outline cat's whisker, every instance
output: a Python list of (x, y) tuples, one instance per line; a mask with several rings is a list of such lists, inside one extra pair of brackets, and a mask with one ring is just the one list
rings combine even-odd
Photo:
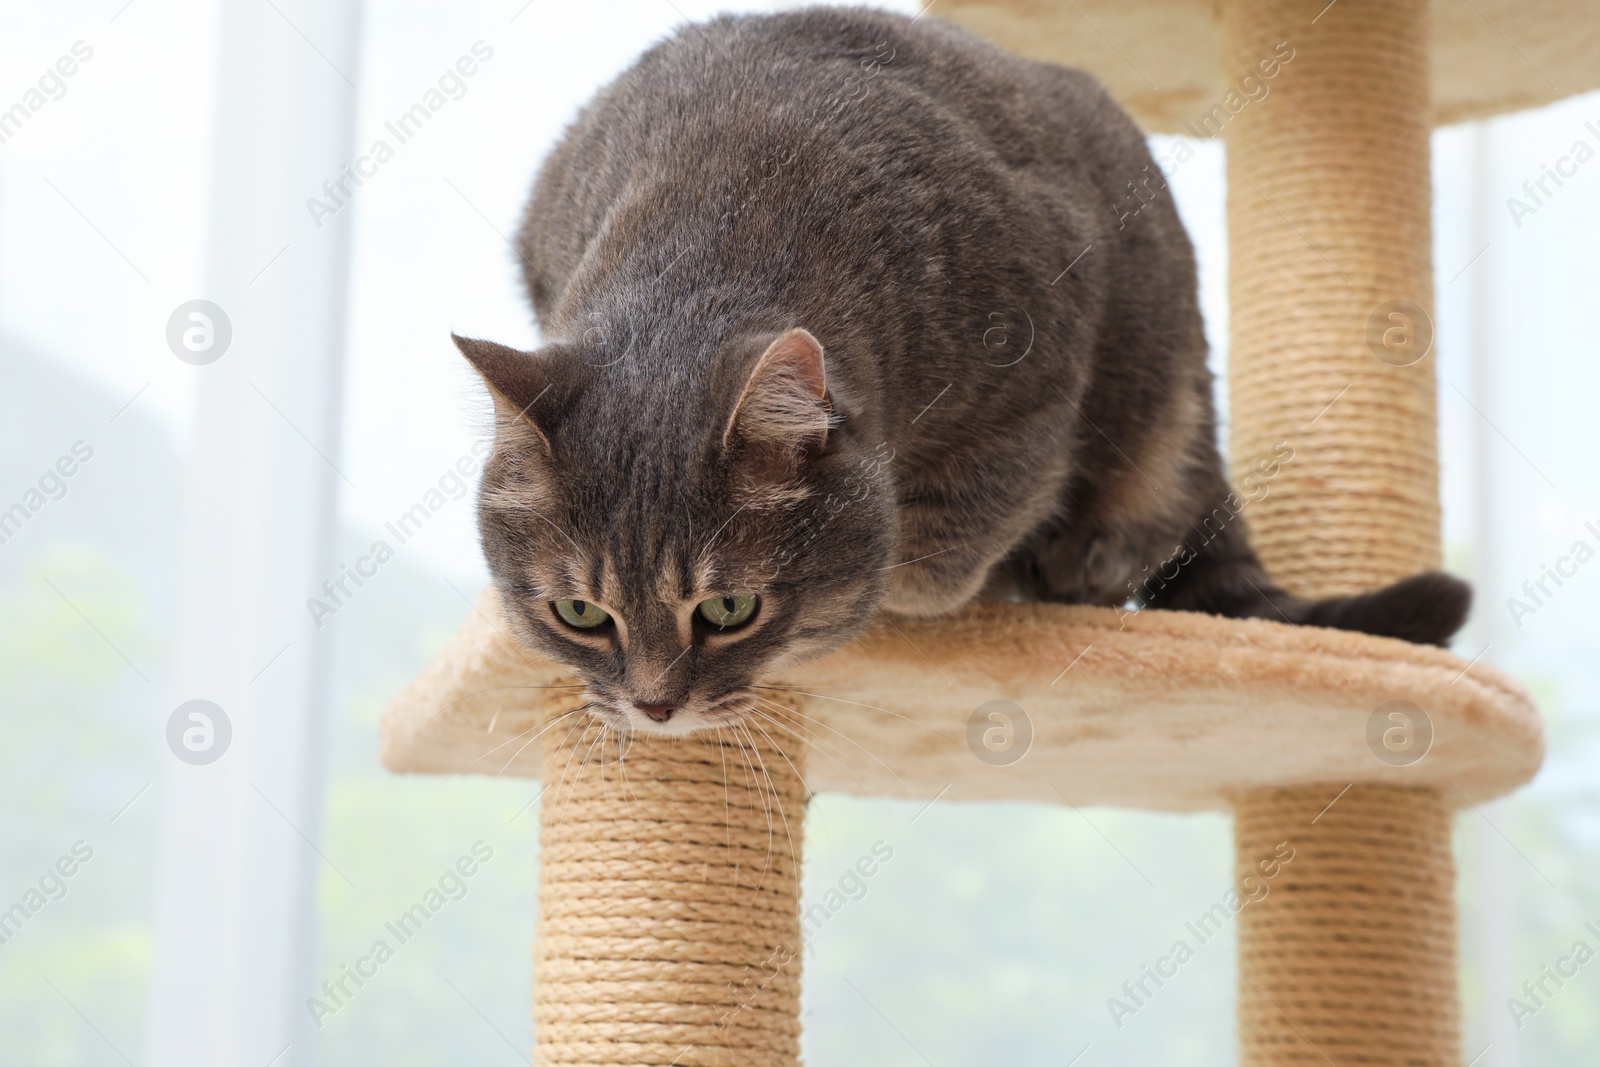
[(569, 755), (563, 766), (552, 794), (552, 813), (555, 817), (554, 821), (546, 824), (553, 828), (558, 827), (564, 819), (563, 803), (570, 802), (570, 794), (565, 791), (566, 776), (576, 754), (578, 744), (582, 743), (580, 734), (577, 744), (572, 743), (573, 730), (589, 728), (581, 721), (570, 728), (562, 741), (563, 747), (569, 747)]
[(587, 703), (578, 707), (569, 712), (563, 713), (554, 717), (518, 748), (496, 773), (495, 777), (501, 777), (512, 763), (531, 745), (552, 727), (569, 717), (576, 717), (581, 723), (582, 717), (579, 713), (586, 711), (588, 707)]
[[(577, 788), (579, 780), (585, 772), (585, 768), (590, 766), (589, 759), (595, 748), (603, 739), (608, 728), (607, 724), (602, 721), (594, 720), (600, 729), (585, 749), (578, 761), (573, 780), (573, 788)], [(563, 810), (557, 824), (564, 818), (566, 814)], [(601, 785), (603, 791), (604, 783), (603, 772), (602, 771)], [(579, 744), (583, 743), (580, 736)]]
[(735, 724), (748, 709), (749, 703), (756, 695), (747, 687), (741, 687), (713, 703), (703, 713), (703, 717), (708, 720), (708, 724), (718, 726)]
[(855, 747), (874, 760), (887, 771), (899, 783), (909, 797), (914, 794), (910, 787), (889, 764), (856, 741), (824, 722), (795, 709), (789, 708), (767, 698), (759, 698), (774, 707), (829, 731)]
[[(774, 749), (789, 765), (806, 793), (806, 800), (810, 795), (810, 790), (799, 770), (783, 749), (761, 725), (751, 720), (746, 720), (744, 725), (747, 730), (752, 727), (760, 731), (762, 735)], [(800, 867), (793, 835), (785, 816), (784, 825), (789, 845), (789, 864), (797, 889), (800, 883)], [(780, 801), (780, 815), (784, 812)]]
[[(838, 744), (817, 731), (805, 732), (796, 729), (792, 724), (776, 721), (771, 710), (764, 711), (758, 706), (751, 709), (751, 713), (763, 715), (767, 720), (795, 735), (797, 739), (814, 751), (828, 759), (859, 784), (865, 786), (865, 780), (852, 765), (854, 760), (840, 757), (849, 755), (848, 750), (833, 747)], [(769, 709), (783, 706), (765, 702)]]
[[(554, 821), (550, 824), (553, 830), (560, 828), (564, 822), (573, 800), (573, 792), (578, 788), (583, 769), (583, 758), (578, 750), (584, 745), (583, 738), (592, 727), (593, 723), (584, 725), (576, 741), (571, 744), (569, 755), (558, 780), (557, 801)], [(569, 772), (571, 776), (570, 784), (568, 780)]]
[(869, 709), (899, 718), (921, 729), (948, 741), (955, 740), (947, 735), (902, 713), (878, 706), (857, 701), (847, 700), (822, 693), (796, 688), (757, 685), (752, 688), (789, 693), (829, 700), (840, 703)]
[(585, 689), (584, 683), (570, 683), (568, 684), (534, 685), (512, 685), (496, 687), (477, 691), (471, 695), (480, 695), (484, 693), (514, 690)]
[(743, 723), (735, 727), (736, 731), (741, 730), (748, 741), (750, 749), (760, 766), (760, 773), (766, 784), (766, 796), (770, 796), (770, 802), (767, 807), (768, 829), (768, 847), (762, 875), (756, 887), (757, 892), (761, 889), (768, 874), (772, 873), (774, 857), (775, 834), (771, 816), (773, 808), (776, 808), (786, 834), (789, 838), (791, 848), (793, 843), (781, 799), (777, 794), (776, 787), (767, 768), (757, 743)]
[(558, 714), (543, 724), (537, 723), (525, 730), (519, 732), (506, 740), (482, 753), (471, 762), (474, 764), (535, 730), (542, 732), (562, 719), (587, 709), (588, 705), (583, 705)]
[(600, 784), (603, 792), (606, 783), (605, 774), (605, 742), (610, 730), (609, 724), (602, 720), (597, 720), (600, 729), (585, 751), (582, 766), (587, 767), (596, 767), (600, 776)]
[[(610, 735), (614, 740), (614, 758), (609, 758), (609, 765), (613, 770), (612, 779), (619, 802), (627, 801), (625, 778), (623, 774), (622, 757), (622, 747), (623, 731), (620, 727), (609, 726)], [(602, 747), (602, 760), (608, 760), (607, 753), (612, 751), (612, 745), (608, 741), (608, 745)]]
[(967, 546), (963, 544), (951, 546), (908, 560), (879, 568), (884, 571), (892, 570), (911, 565), (922, 561)]
[[(748, 772), (748, 789), (755, 791), (766, 816), (769, 839), (768, 848), (769, 861), (774, 828), (771, 816), (771, 810), (751, 759), (744, 739), (735, 726), (729, 730), (737, 743)], [(765, 870), (760, 880), (764, 882)], [(760, 889), (760, 881), (756, 887)]]
[(703, 562), (717, 538), (733, 519), (747, 507), (748, 503), (740, 505), (717, 529), (708, 540), (696, 558), (696, 568)]
[[(859, 784), (866, 785), (863, 775), (874, 773), (866, 761), (856, 762), (861, 759), (849, 750), (854, 749), (885, 770), (898, 782), (903, 792), (909, 796), (914, 794), (911, 788), (895, 771), (892, 767), (864, 746), (820, 721), (784, 707), (799, 720), (837, 735), (840, 740), (833, 740), (816, 728), (802, 736), (806, 744), (827, 758)], [(783, 707), (766, 702), (768, 708)]]
[[(759, 718), (775, 728), (794, 735), (796, 741), (833, 761), (845, 774), (849, 774), (857, 782), (861, 782), (861, 777), (824, 749), (808, 734), (802, 732), (777, 717), (770, 712), (765, 712), (754, 705), (750, 705), (749, 713), (752, 717)], [(800, 772), (800, 768), (789, 757), (789, 753), (779, 750), (784, 758), (800, 777), (800, 782), (805, 785), (806, 801), (816, 794), (816, 790), (811, 789), (811, 785)], [(773, 741), (774, 745), (779, 744), (768, 735), (768, 741)], [(764, 728), (762, 734), (766, 733)]]
[(771, 809), (764, 786), (752, 757), (752, 752), (745, 736), (741, 734), (737, 724), (733, 724), (729, 730), (735, 738), (745, 761), (748, 774), (748, 791), (754, 791), (761, 804), (768, 823), (769, 837), (774, 828), (771, 817)]
[[(776, 783), (763, 759), (763, 768), (767, 775), (768, 781), (774, 793), (774, 802), (777, 807), (782, 820), (786, 839), (788, 846), (787, 861), (790, 872), (798, 891), (800, 875), (799, 865), (796, 861), (798, 857), (798, 850), (793, 829), (788, 821), (787, 816), (788, 809), (780, 797), (776, 796)], [(758, 725), (747, 720), (742, 726), (748, 734), (752, 728), (761, 729)], [(782, 755), (782, 751), (763, 728), (762, 734), (767, 740)], [(802, 791), (806, 790), (803, 778), (799, 779)], [(752, 743), (754, 738), (752, 734)]]
[(859, 784), (865, 784), (862, 778), (858, 775), (845, 763), (839, 759), (814, 735), (802, 733), (789, 724), (781, 723), (768, 712), (764, 711), (758, 706), (753, 705), (749, 710), (750, 714), (762, 717), (768, 722), (785, 730), (794, 735), (796, 739), (830, 760)]
[(620, 790), (625, 801), (632, 801), (637, 799), (637, 795), (633, 790), (627, 774), (625, 757), (627, 749), (631, 744), (630, 734), (619, 727), (617, 731), (618, 763)]
[[(742, 787), (747, 795), (754, 784), (753, 767), (744, 751), (743, 743), (730, 723), (727, 727), (727, 743), (724, 747), (724, 761), (728, 744), (735, 748), (744, 764)], [(731, 818), (731, 808), (729, 799), (728, 780), (725, 773), (725, 825), (727, 854), (739, 868), (736, 872), (736, 884), (742, 884), (742, 862), (740, 850), (735, 849), (732, 841)], [(719, 735), (723, 728), (719, 727)]]
[(497, 503), (496, 507), (501, 508), (528, 511), (545, 522), (562, 535), (581, 556), (583, 550), (567, 532), (531, 505), (525, 502), (516, 502), (515, 504)]
[(606, 758), (606, 742), (612, 732), (612, 727), (607, 723), (602, 722), (602, 726), (598, 744), (599, 751), (598, 758), (598, 765), (602, 790), (605, 794), (609, 802), (612, 798), (610, 788), (611, 784), (608, 780), (606, 774), (607, 763)]
[(563, 773), (559, 775), (556, 783), (547, 783), (550, 800), (550, 809), (553, 814), (558, 809), (561, 789), (561, 784), (564, 779), (565, 767), (570, 764), (575, 748), (572, 744), (572, 738), (575, 731), (586, 729), (586, 724), (580, 720), (570, 724), (560, 743), (563, 748), (567, 748), (569, 753), (567, 761), (563, 766)]
[(444, 713), (464, 702), (485, 694), (518, 689), (550, 689), (583, 688), (583, 685), (573, 685), (531, 686), (511, 686), (493, 687), (475, 691), (463, 695), (433, 710), (428, 719), (429, 724)]
[[(790, 851), (789, 855), (793, 857), (795, 850), (793, 833), (787, 819), (787, 809), (777, 789), (776, 782), (750, 729), (753, 724), (747, 720), (740, 723), (740, 727), (746, 734), (761, 766), (762, 773), (766, 780), (772, 803), (778, 814), (783, 826)], [(763, 729), (763, 735), (776, 751), (783, 755), (782, 751)], [(791, 873), (798, 877), (797, 867), (791, 862)], [(769, 850), (768, 864), (769, 870), (772, 864), (772, 856)], [(803, 776), (800, 780), (803, 789), (804, 783)]]
[[(520, 739), (529, 733), (540, 729), (541, 724), (537, 723), (520, 732), (497, 745), (485, 751), (473, 760), (472, 764), (479, 762), (495, 752)], [(571, 713), (567, 711), (563, 716)]]
[(727, 771), (726, 746), (723, 741), (723, 727), (719, 725), (715, 728), (719, 739), (718, 745), (724, 781), (725, 823), (725, 838), (728, 849), (732, 849), (731, 834), (731, 809)]
[[(844, 733), (828, 723), (813, 715), (806, 715), (806, 713), (785, 704), (780, 704), (769, 697), (757, 697), (769, 707), (775, 707), (783, 710), (796, 718), (805, 721), (815, 726), (820, 726), (836, 736), (842, 741), (854, 746), (873, 760), (877, 760), (878, 765), (882, 766), (889, 774), (894, 774), (894, 768), (878, 758), (877, 755), (848, 734)], [(787, 693), (788, 689), (775, 689), (779, 693)], [(772, 689), (775, 686), (758, 686), (758, 688)], [(813, 735), (813, 743), (819, 740)], [(849, 704), (854, 704), (854, 701), (845, 701)], [(896, 779), (899, 779), (898, 773), (895, 775)], [(907, 782), (901, 781), (902, 786)]]
[[(813, 795), (804, 775), (800, 771), (788, 754), (764, 728), (746, 719), (745, 722), (761, 732), (774, 749), (785, 761), (791, 768), (804, 791), (806, 801)], [(775, 725), (779, 725), (778, 718), (770, 713), (763, 713), (753, 706), (749, 710), (752, 716), (758, 716), (766, 721)], [(803, 744), (805, 738), (799, 732), (790, 729)]]

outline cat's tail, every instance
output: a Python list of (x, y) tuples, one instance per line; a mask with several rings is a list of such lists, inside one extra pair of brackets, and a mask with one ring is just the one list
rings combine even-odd
[(1147, 606), (1204, 612), (1231, 617), (1257, 617), (1291, 623), (1345, 629), (1423, 644), (1444, 646), (1466, 621), (1473, 594), (1468, 583), (1437, 570), (1414, 575), (1372, 592), (1313, 600), (1296, 596), (1271, 582), (1246, 538), (1242, 523), (1234, 522), (1200, 546), (1186, 546), (1186, 559), (1174, 577), (1147, 599)]
[(1416, 574), (1373, 592), (1309, 601), (1275, 588), (1265, 593), (1290, 622), (1358, 631), (1422, 644), (1445, 645), (1466, 621), (1472, 598), (1471, 588), (1466, 582), (1440, 571)]

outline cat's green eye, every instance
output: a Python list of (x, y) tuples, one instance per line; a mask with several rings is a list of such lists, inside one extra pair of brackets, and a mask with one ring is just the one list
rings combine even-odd
[(698, 604), (698, 613), (706, 621), (720, 629), (731, 629), (742, 625), (750, 620), (756, 609), (759, 598), (753, 594), (731, 594), (707, 599)]
[(577, 629), (594, 629), (609, 621), (611, 616), (595, 604), (581, 600), (564, 599), (553, 602), (554, 609), (563, 622)]

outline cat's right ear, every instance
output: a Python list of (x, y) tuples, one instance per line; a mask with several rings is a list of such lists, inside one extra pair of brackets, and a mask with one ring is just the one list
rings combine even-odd
[(524, 438), (542, 448), (547, 455), (550, 451), (549, 439), (539, 420), (539, 408), (552, 387), (549, 361), (533, 354), (485, 340), (466, 338), (452, 333), (452, 339), (463, 355), (483, 379), (494, 402), (497, 436), (503, 440)]
[(834, 421), (828, 394), (823, 346), (811, 333), (796, 326), (771, 340), (755, 363), (737, 399), (722, 437), (725, 447), (739, 439), (754, 446), (792, 450), (822, 446)]

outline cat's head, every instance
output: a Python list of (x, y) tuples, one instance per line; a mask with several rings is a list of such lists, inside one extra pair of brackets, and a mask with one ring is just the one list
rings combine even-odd
[(595, 715), (616, 728), (675, 735), (737, 722), (759, 707), (757, 683), (773, 666), (837, 648), (871, 620), (884, 594), (895, 538), (888, 448), (865, 438), (848, 400), (828, 377), (822, 345), (804, 329), (781, 333), (740, 337), (695, 360), (636, 355), (600, 362), (585, 348), (558, 342), (530, 352), (458, 337), (456, 343), (487, 383), (495, 405), (495, 445), (484, 471), (478, 515), (484, 550), (511, 624), (521, 639), (580, 672)]

